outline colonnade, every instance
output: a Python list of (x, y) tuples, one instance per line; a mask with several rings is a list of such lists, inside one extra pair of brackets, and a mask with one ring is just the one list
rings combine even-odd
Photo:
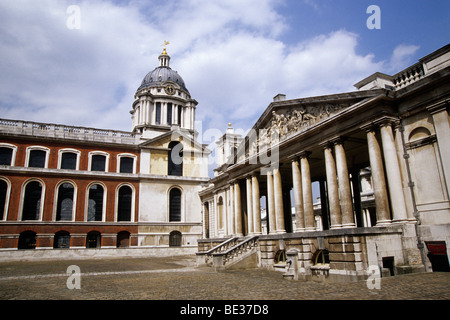
[[(404, 222), (410, 219), (407, 214), (406, 203), (403, 191), (400, 165), (395, 144), (393, 123), (387, 121), (374, 125), (367, 126), (362, 128), (366, 133), (369, 160), (372, 173), (372, 179), (376, 210), (376, 225), (380, 226), (390, 224), (394, 222)], [(319, 145), (323, 150), (326, 179), (327, 203), (329, 211), (330, 229), (347, 228), (356, 227), (352, 190), (344, 143), (345, 139), (340, 137), (326, 141)], [(239, 236), (261, 234), (260, 185), (260, 179), (259, 172), (252, 172), (231, 182), (225, 189), (225, 193), (227, 208), (221, 208), (221, 212), (215, 219), (222, 219), (223, 234)], [(304, 151), (289, 160), (292, 168), (293, 204), (295, 208), (295, 232), (316, 231), (313, 203), (313, 197), (310, 167), (310, 152)], [(279, 167), (274, 165), (275, 169), (266, 171), (267, 189), (263, 192), (266, 197), (268, 225), (269, 234), (281, 234), (286, 232), (285, 215), (282, 178)], [(244, 222), (243, 210), (246, 210), (246, 221)], [(381, 141), (376, 137), (379, 131)], [(241, 192), (242, 187), (246, 188), (245, 192)], [(286, 165), (287, 159), (282, 164)], [(242, 199), (244, 193), (246, 198)], [(247, 225), (245, 229), (243, 223)]]
[(184, 128), (192, 128), (195, 120), (194, 117), (194, 107), (164, 101), (158, 102), (154, 102), (148, 97), (141, 97), (139, 104), (136, 105), (133, 118), (133, 127), (140, 125), (170, 124), (178, 124)]

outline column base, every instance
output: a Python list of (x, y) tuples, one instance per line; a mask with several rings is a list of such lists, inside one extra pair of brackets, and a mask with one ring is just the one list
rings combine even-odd
[(392, 223), (395, 224), (413, 223), (414, 223), (418, 222), (414, 219), (410, 219), (404, 218), (406, 219), (400, 219), (392, 220)]
[(343, 228), (356, 228), (356, 225), (354, 223), (350, 223), (348, 224), (344, 224), (340, 227)]
[(308, 227), (303, 231), (307, 232), (311, 232), (316, 231), (316, 228), (314, 227)]
[(392, 224), (392, 221), (390, 220), (380, 220), (379, 222), (378, 220), (375, 226), (375, 227), (379, 226), (383, 227), (381, 226), (387, 226)]
[(276, 234), (285, 234), (286, 232), (286, 230), (278, 230), (277, 229)]
[(342, 225), (332, 225), (332, 227), (331, 225), (329, 229), (331, 230), (335, 229), (339, 229), (342, 228)]

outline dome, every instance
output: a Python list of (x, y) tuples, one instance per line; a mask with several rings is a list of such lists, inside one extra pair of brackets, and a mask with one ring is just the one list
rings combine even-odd
[(185, 84), (182, 78), (178, 73), (167, 66), (159, 66), (145, 76), (138, 90), (150, 87), (158, 87), (163, 85), (163, 83), (170, 81), (175, 83), (179, 85), (182, 90), (189, 92), (185, 86)]

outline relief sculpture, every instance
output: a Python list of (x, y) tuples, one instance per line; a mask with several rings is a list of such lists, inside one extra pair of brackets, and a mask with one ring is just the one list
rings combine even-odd
[(283, 113), (272, 112), (272, 119), (267, 128), (265, 141), (268, 146), (273, 139), (273, 135), (277, 134), (281, 140), (286, 137), (302, 130), (324, 119), (328, 118), (331, 114), (348, 106), (347, 104), (325, 104), (317, 106), (312, 106), (302, 105), (298, 108), (293, 109)]

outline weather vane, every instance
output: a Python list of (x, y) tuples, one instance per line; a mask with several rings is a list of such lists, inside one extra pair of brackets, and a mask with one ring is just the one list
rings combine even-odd
[(162, 43), (163, 49), (162, 55), (163, 54), (167, 54), (166, 50), (166, 46), (170, 44), (170, 42), (165, 40), (163, 44)]

